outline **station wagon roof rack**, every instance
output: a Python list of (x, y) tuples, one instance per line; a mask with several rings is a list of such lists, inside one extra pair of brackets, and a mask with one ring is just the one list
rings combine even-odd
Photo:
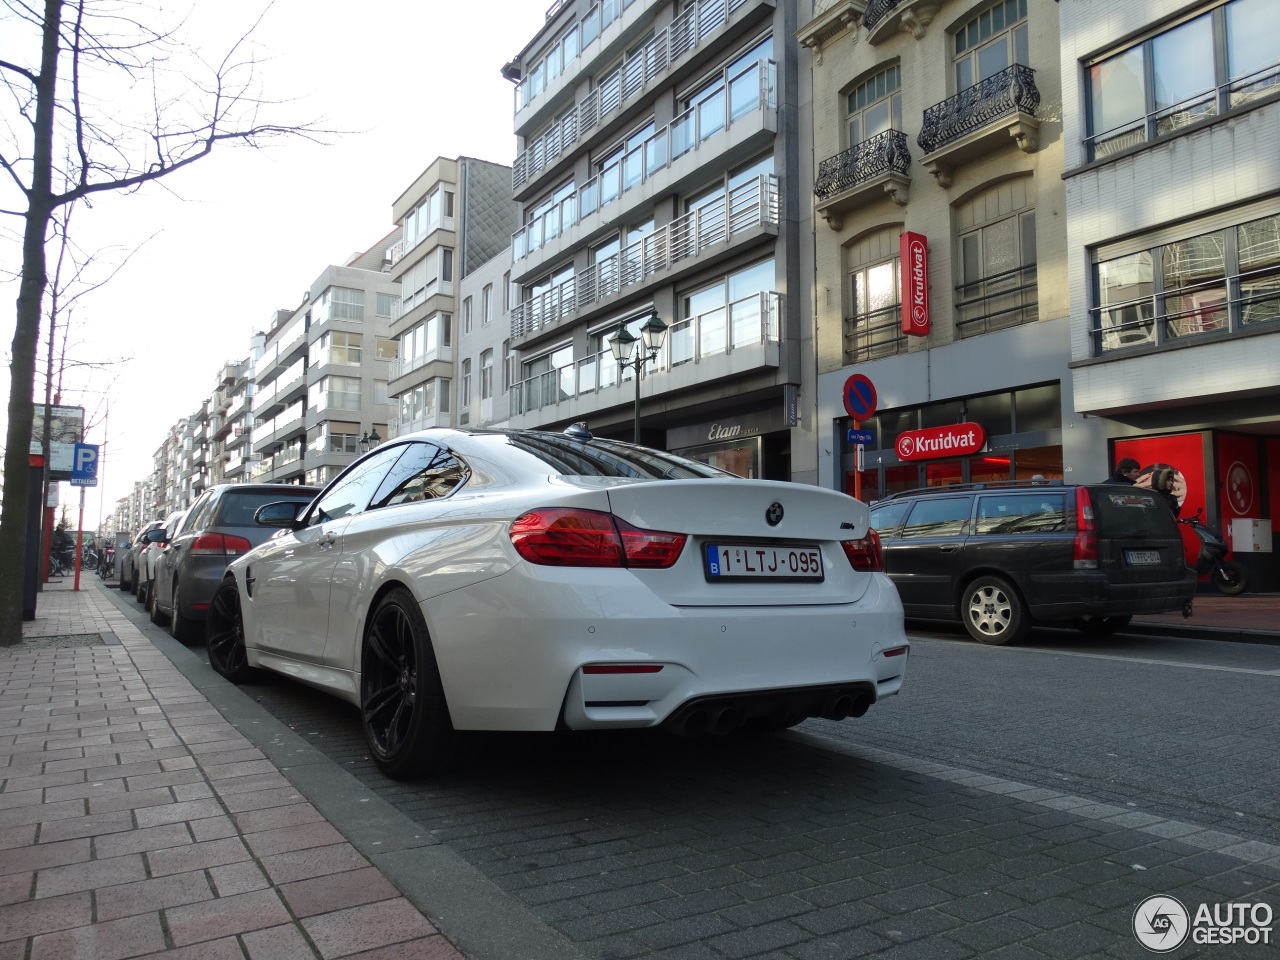
[(1066, 483), (1060, 478), (1041, 478), (1035, 479), (1000, 481), (990, 481), (950, 484), (921, 487), (889, 493), (875, 502), (877, 503), (927, 493), (954, 492), (966, 492), (999, 489), (1042, 487), (1063, 487)]

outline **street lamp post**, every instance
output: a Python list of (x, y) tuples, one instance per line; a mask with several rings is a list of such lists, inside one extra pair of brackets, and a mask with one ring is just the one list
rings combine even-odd
[(635, 395), (633, 440), (637, 446), (640, 442), (640, 378), (645, 365), (655, 359), (665, 340), (667, 326), (654, 310), (640, 330), (643, 349), (632, 355), (638, 339), (626, 329), (625, 323), (620, 323), (618, 331), (607, 340), (620, 368), (629, 368), (634, 371)]
[(364, 434), (359, 438), (358, 442), (362, 452), (367, 452), (375, 447), (382, 439), (373, 427), (370, 431)]

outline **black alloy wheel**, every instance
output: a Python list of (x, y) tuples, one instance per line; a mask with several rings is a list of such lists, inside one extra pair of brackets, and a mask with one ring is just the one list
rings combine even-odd
[(248, 665), (238, 586), (232, 577), (228, 576), (222, 581), (211, 602), (206, 622), (205, 641), (210, 664), (217, 673), (234, 683), (239, 684), (251, 679), (256, 671)]
[(148, 581), (146, 592), (146, 604), (150, 620), (153, 624), (164, 626), (168, 621), (168, 619), (160, 608), (158, 601), (158, 594), (155, 581), (153, 579)]
[(424, 618), (414, 596), (404, 587), (395, 587), (383, 597), (369, 619), (362, 654), (361, 691), (361, 723), (374, 762), (387, 776), (401, 780), (450, 770), (458, 758), (458, 736), (452, 726), (438, 668)]

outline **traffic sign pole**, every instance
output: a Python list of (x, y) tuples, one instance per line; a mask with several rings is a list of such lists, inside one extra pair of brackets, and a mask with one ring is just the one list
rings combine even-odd
[[(861, 500), (861, 477), (862, 467), (861, 456), (862, 444), (855, 444), (854, 471), (854, 495), (855, 499)], [(856, 419), (853, 423), (853, 429), (860, 429), (860, 424)]]
[(85, 487), (81, 486), (80, 491), (79, 518), (77, 530), (75, 559), (74, 560), (74, 574), (73, 591), (79, 591), (80, 587), (81, 558), (82, 558), (83, 525), (85, 505)]

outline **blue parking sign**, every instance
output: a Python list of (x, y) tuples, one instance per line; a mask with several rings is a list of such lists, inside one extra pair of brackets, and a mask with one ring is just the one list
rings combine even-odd
[(97, 477), (99, 458), (99, 445), (78, 443), (74, 445), (70, 482), (72, 486), (92, 487), (97, 485)]

